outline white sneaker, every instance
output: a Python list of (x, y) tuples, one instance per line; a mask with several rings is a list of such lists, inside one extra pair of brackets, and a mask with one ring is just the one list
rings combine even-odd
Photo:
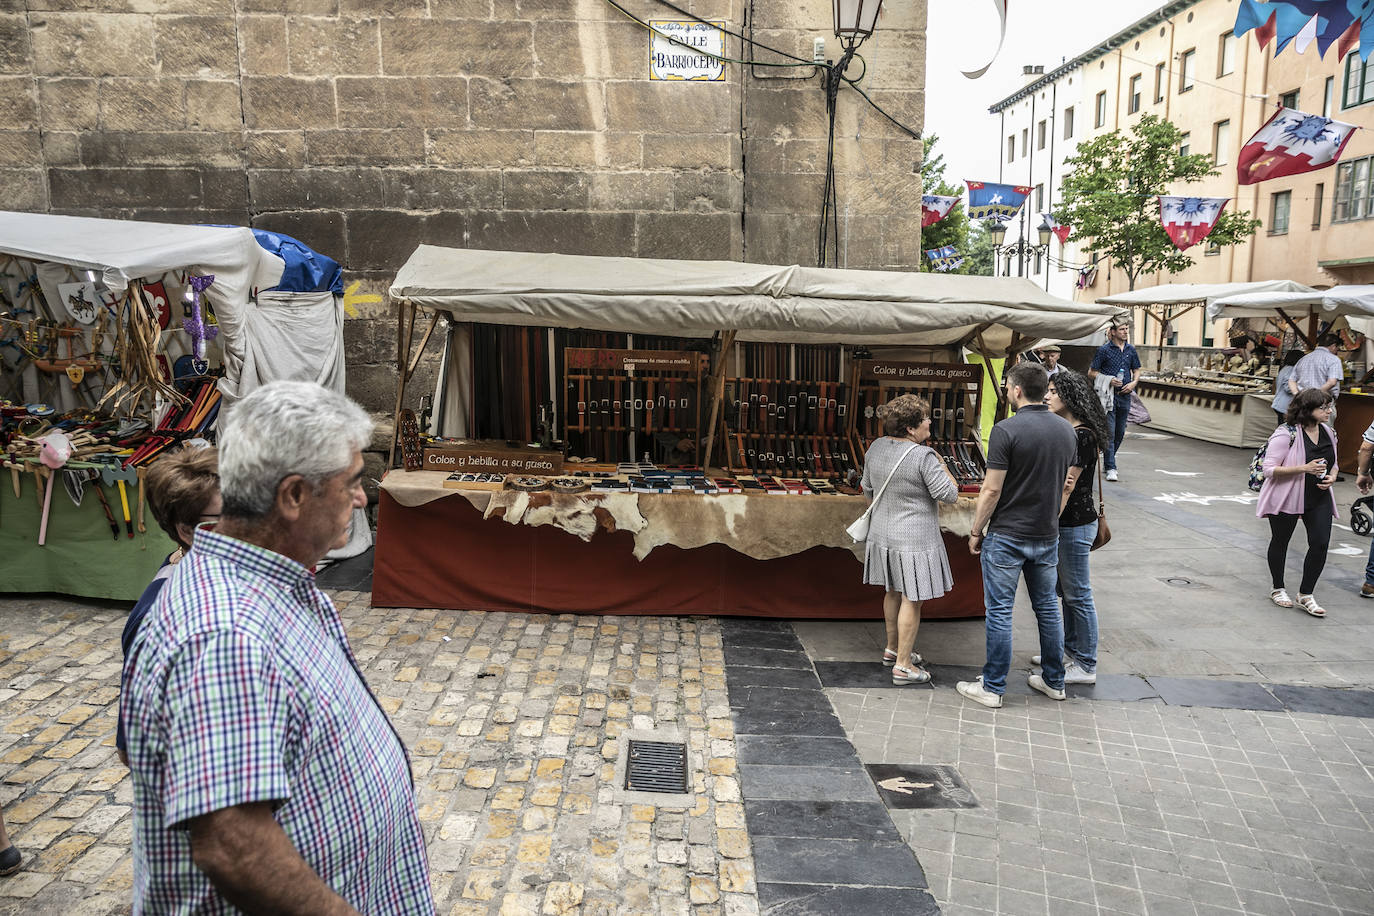
[(963, 696), (989, 708), (1000, 708), (1003, 704), (1003, 696), (987, 690), (983, 684), (983, 680), (981, 676), (970, 682), (957, 682), (956, 688)]
[(1105, 480), (1109, 482), (1117, 482), (1119, 479), (1117, 469), (1113, 468), (1114, 469), (1106, 469)]
[(1032, 688), (1052, 699), (1061, 701), (1066, 699), (1066, 693), (1062, 688), (1056, 689), (1049, 686), (1039, 674), (1033, 674), (1029, 676), (1027, 683)]
[(1085, 670), (1075, 659), (1065, 658), (1065, 684), (1086, 684), (1090, 685), (1096, 683), (1096, 673)]
[(1032, 665), (1038, 666), (1042, 665), (1042, 655), (1037, 654), (1032, 656), (1030, 660)]

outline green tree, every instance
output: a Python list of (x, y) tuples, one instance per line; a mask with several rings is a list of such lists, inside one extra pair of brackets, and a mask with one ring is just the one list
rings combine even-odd
[[(1055, 215), (1073, 227), (1071, 239), (1109, 258), (1127, 277), (1132, 291), (1139, 276), (1156, 272), (1176, 274), (1193, 265), (1191, 254), (1176, 249), (1161, 225), (1157, 196), (1180, 192), (1173, 188), (1220, 174), (1207, 154), (1185, 155), (1179, 151), (1183, 133), (1172, 123), (1147, 113), (1132, 127), (1130, 135), (1118, 130), (1080, 145), (1076, 154), (1066, 161), (1067, 172), (1062, 184), (1062, 203)], [(1248, 239), (1260, 224), (1248, 211), (1235, 211), (1225, 210), (1204, 243), (1228, 247)]]
[[(924, 257), (924, 250), (953, 245), (956, 251), (965, 256), (965, 264), (951, 273), (968, 273), (968, 262), (969, 222), (964, 211), (964, 203), (961, 199), (940, 222), (922, 229), (921, 244), (922, 253), (918, 269), (922, 272), (932, 272), (930, 261)], [(945, 165), (942, 153), (934, 152), (939, 135), (929, 134), (924, 137), (924, 155), (921, 168), (923, 195), (959, 196), (963, 194), (963, 187), (946, 183), (944, 179)]]
[(980, 222), (969, 223), (967, 249), (964, 262), (958, 272), (969, 275), (982, 276), (993, 276), (995, 254), (992, 238), (985, 225)]

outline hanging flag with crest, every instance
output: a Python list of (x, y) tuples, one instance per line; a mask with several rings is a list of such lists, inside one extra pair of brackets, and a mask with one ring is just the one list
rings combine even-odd
[(1271, 0), (1265, 3), (1254, 0), (1240, 0), (1233, 34), (1238, 37), (1253, 31), (1262, 49), (1273, 40), (1276, 54), (1281, 52), (1291, 43), (1298, 53), (1303, 53), (1312, 41), (1316, 42), (1319, 56), (1324, 56), (1329, 48), (1335, 43), (1339, 60), (1358, 47), (1361, 58), (1367, 61), (1374, 50), (1374, 4), (1367, 0)]
[(1007, 222), (1015, 217), (1025, 199), (1032, 191), (1032, 187), (990, 183), (966, 180), (969, 193), (968, 215), (971, 220), (981, 220), (990, 219), (1002, 222)]
[(1237, 160), (1238, 182), (1243, 185), (1254, 184), (1268, 179), (1298, 174), (1327, 167), (1336, 163), (1356, 126), (1282, 107), (1275, 115), (1271, 117), (1241, 149)]
[(1051, 213), (1041, 213), (1042, 221), (1042, 225), (1047, 226), (1062, 244), (1066, 244), (1073, 228), (1070, 225), (1064, 224), (1058, 221), (1056, 217)]
[(953, 270), (962, 265), (964, 259), (957, 252), (953, 244), (924, 251), (931, 264), (933, 270), (937, 272), (945, 272)]
[(923, 195), (921, 204), (922, 208), (922, 228), (932, 225), (945, 218), (957, 203), (961, 200), (961, 196)]
[(1230, 198), (1208, 198), (1173, 196), (1159, 196), (1161, 224), (1176, 248), (1182, 251), (1199, 243), (1211, 232)]

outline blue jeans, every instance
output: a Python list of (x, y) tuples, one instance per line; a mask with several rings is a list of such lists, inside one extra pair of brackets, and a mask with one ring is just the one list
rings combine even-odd
[(1046, 539), (1025, 539), (992, 532), (982, 542), (981, 561), (986, 611), (986, 661), (983, 671), (983, 686), (991, 693), (1004, 695), (1012, 648), (1012, 616), (1018, 580), (1024, 574), (1033, 609), (1038, 623), (1043, 677), (1047, 684), (1056, 689), (1063, 688), (1065, 675), (1062, 657), (1063, 634), (1058, 601), (1055, 593), (1058, 557), (1058, 537)]
[(1104, 449), (1103, 458), (1105, 469), (1111, 470), (1116, 468), (1116, 453), (1123, 441), (1127, 428), (1130, 405), (1130, 398), (1120, 398), (1113, 396), (1113, 409), (1107, 413), (1108, 426), (1112, 439), (1110, 446)]
[(1098, 524), (1095, 520), (1087, 524), (1060, 528), (1058, 552), (1058, 578), (1063, 606), (1064, 651), (1087, 672), (1094, 672), (1097, 660), (1098, 625), (1089, 576), (1089, 556), (1092, 543), (1096, 536)]

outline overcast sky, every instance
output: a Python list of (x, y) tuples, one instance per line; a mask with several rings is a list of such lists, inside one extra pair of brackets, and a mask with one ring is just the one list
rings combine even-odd
[(1022, 66), (1040, 64), (1048, 71), (1164, 5), (1164, 0), (1010, 0), (1006, 40), (992, 67), (978, 80), (965, 79), (960, 70), (974, 70), (985, 64), (996, 46), (998, 23), (992, 0), (929, 0), (925, 132), (939, 134), (938, 151), (945, 155), (947, 181), (956, 185), (964, 179), (996, 180), (1000, 140), (997, 117), (988, 113), (986, 108), (1023, 86)]

